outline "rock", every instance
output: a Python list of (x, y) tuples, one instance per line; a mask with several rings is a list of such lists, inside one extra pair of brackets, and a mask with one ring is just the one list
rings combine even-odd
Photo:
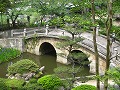
[(24, 74), (22, 75), (25, 80), (29, 80), (31, 78), (36, 74), (34, 73), (29, 72), (29, 73)]
[(24, 78), (26, 78), (28, 75), (28, 73), (25, 73), (21, 76)]
[(21, 74), (17, 73), (16, 75), (15, 73), (15, 78), (17, 79), (21, 79), (22, 78)]
[(45, 66), (43, 66), (38, 70), (42, 72), (45, 68)]

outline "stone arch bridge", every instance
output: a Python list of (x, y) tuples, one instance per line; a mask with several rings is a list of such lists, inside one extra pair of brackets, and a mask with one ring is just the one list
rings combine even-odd
[[(63, 30), (52, 30), (46, 33), (45, 30), (39, 32), (39, 30), (33, 30), (25, 31), (27, 30), (21, 31), (16, 30), (19, 32), (13, 31), (11, 31), (11, 36), (9, 37), (0, 39), (1, 46), (6, 47), (13, 47), (18, 49), (22, 51), (23, 52), (25, 51), (38, 55), (51, 52), (52, 51), (54, 51), (57, 57), (57, 62), (64, 63), (64, 64), (68, 64), (67, 58), (68, 54), (68, 51), (63, 49), (61, 49), (57, 47), (57, 43), (61, 41), (62, 40), (58, 37), (61, 35), (66, 35), (70, 36), (71, 35)], [(81, 35), (84, 39), (83, 41), (79, 43), (81, 46), (78, 50), (79, 50), (88, 55), (89, 55), (89, 61), (91, 61), (90, 66), (90, 72), (95, 73), (95, 59), (93, 45), (92, 37), (93, 37), (91, 33), (82, 33)], [(106, 52), (106, 39), (100, 36), (97, 36), (97, 44), (99, 53), (99, 57), (100, 65), (99, 63), (100, 68), (99, 69), (101, 74), (104, 74), (104, 72), (106, 64), (105, 60)], [(117, 48), (117, 54), (120, 53), (120, 44), (118, 43), (113, 43), (112, 50)], [(116, 56), (116, 53), (112, 53), (113, 56), (111, 57), (115, 57), (111, 59), (117, 64), (120, 65), (120, 59), (118, 56), (117, 60), (115, 59), (116, 58), (115, 54)], [(63, 53), (66, 55), (61, 55), (61, 53)], [(9, 35), (8, 33), (7, 35)], [(35, 36), (36, 35), (38, 36)]]
[[(35, 40), (35, 37), (31, 38), (27, 38), (26, 41), (25, 48), (27, 52), (32, 53), (37, 55), (41, 55), (42, 54), (55, 52), (57, 57), (57, 62), (64, 63), (62, 64), (67, 64), (69, 63), (67, 59), (67, 57), (69, 53), (67, 50), (58, 48), (57, 45), (57, 43), (61, 42), (61, 39), (58, 37), (48, 36), (50, 37), (46, 36), (39, 36), (41, 37), (37, 37)], [(81, 47), (77, 49), (77, 50), (81, 51), (89, 56), (88, 60), (91, 61), (90, 66), (90, 72), (95, 73), (95, 57), (93, 52), (85, 47), (83, 46), (85, 45), (81, 44)], [(103, 73), (104, 73), (105, 68), (106, 64), (105, 63), (105, 59), (103, 57), (99, 57), (100, 63), (100, 72)], [(64, 55), (61, 54), (64, 53)]]

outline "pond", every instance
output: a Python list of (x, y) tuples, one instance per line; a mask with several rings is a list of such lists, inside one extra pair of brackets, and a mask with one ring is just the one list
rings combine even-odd
[[(0, 64), (0, 78), (8, 78), (6, 76), (7, 72), (7, 68), (8, 66), (11, 62), (14, 63), (22, 59), (29, 59), (33, 61), (40, 66), (40, 67), (45, 66), (45, 70), (44, 73), (45, 75), (49, 74), (53, 74), (54, 73), (53, 69), (54, 71), (54, 68), (56, 68), (60, 66), (66, 66), (66, 65), (56, 62), (56, 57), (55, 56), (47, 55), (40, 55), (40, 56), (28, 53), (22, 53), (22, 55), (18, 58), (12, 60), (12, 61)], [(90, 75), (89, 71), (89, 67), (85, 67), (84, 70), (80, 71), (83, 72), (78, 74), (79, 76), (83, 75), (86, 76)]]

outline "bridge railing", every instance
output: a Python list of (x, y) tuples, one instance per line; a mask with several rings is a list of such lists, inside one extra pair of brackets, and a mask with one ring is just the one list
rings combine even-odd
[[(99, 55), (103, 57), (104, 59), (106, 55), (106, 49), (100, 45), (98, 45), (98, 51)], [(93, 44), (89, 44), (85, 42), (81, 42), (80, 45), (84, 47), (93, 52), (94, 52), (94, 48)], [(90, 41), (89, 40), (89, 42), (90, 42)], [(91, 41), (91, 43), (92, 43), (92, 42)], [(101, 48), (102, 48), (102, 49), (101, 50)]]
[(32, 30), (28, 29), (30, 30), (25, 29), (20, 31), (16, 30), (11, 30), (11, 37), (13, 37), (17, 35), (17, 37), (24, 37), (29, 36), (35, 34), (45, 34), (45, 33), (43, 29), (36, 29)]
[[(18, 31), (20, 30), (11, 30), (11, 37), (17, 37), (15, 36), (20, 37), (29, 37), (35, 35), (33, 34), (42, 35), (50, 35), (48, 36), (52, 35), (50, 36), (56, 36), (63, 35), (64, 31), (62, 29), (61, 31), (62, 33), (61, 34), (55, 33), (56, 31), (57, 33), (57, 30), (51, 29), (48, 30), (48, 28), (40, 28), (42, 29), (38, 29), (30, 30), (31, 29), (28, 30), (26, 29)], [(55, 32), (54, 33), (49, 33), (52, 32), (53, 31), (54, 31)]]

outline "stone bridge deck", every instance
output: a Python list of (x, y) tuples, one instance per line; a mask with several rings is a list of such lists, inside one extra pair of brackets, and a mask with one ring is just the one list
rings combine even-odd
[[(25, 37), (28, 38), (33, 37), (33, 35), (37, 34), (39, 36), (55, 37), (64, 36), (62, 35), (67, 36), (71, 36), (69, 33), (61, 29), (56, 29), (58, 30), (54, 29), (49, 29), (49, 31), (46, 31), (46, 28), (41, 28), (43, 29), (29, 29), (25, 30), (27, 29), (22, 30), (24, 29), (18, 30), (14, 30), (5, 32), (1, 32), (0, 34), (4, 36), (3, 37), (8, 39), (11, 38), (21, 38)], [(88, 49), (93, 52), (94, 52), (93, 40), (93, 36), (92, 33), (85, 32), (80, 35), (80, 36), (85, 39), (81, 42), (80, 43), (82, 46)], [(114, 41), (116, 42), (112, 43), (111, 49), (111, 53), (112, 55), (111, 60), (117, 64), (120, 65), (120, 42)], [(97, 38), (97, 43), (99, 55), (104, 58), (106, 57), (106, 49), (107, 41), (105, 37), (98, 35)], [(1, 43), (2, 38), (0, 41)]]

